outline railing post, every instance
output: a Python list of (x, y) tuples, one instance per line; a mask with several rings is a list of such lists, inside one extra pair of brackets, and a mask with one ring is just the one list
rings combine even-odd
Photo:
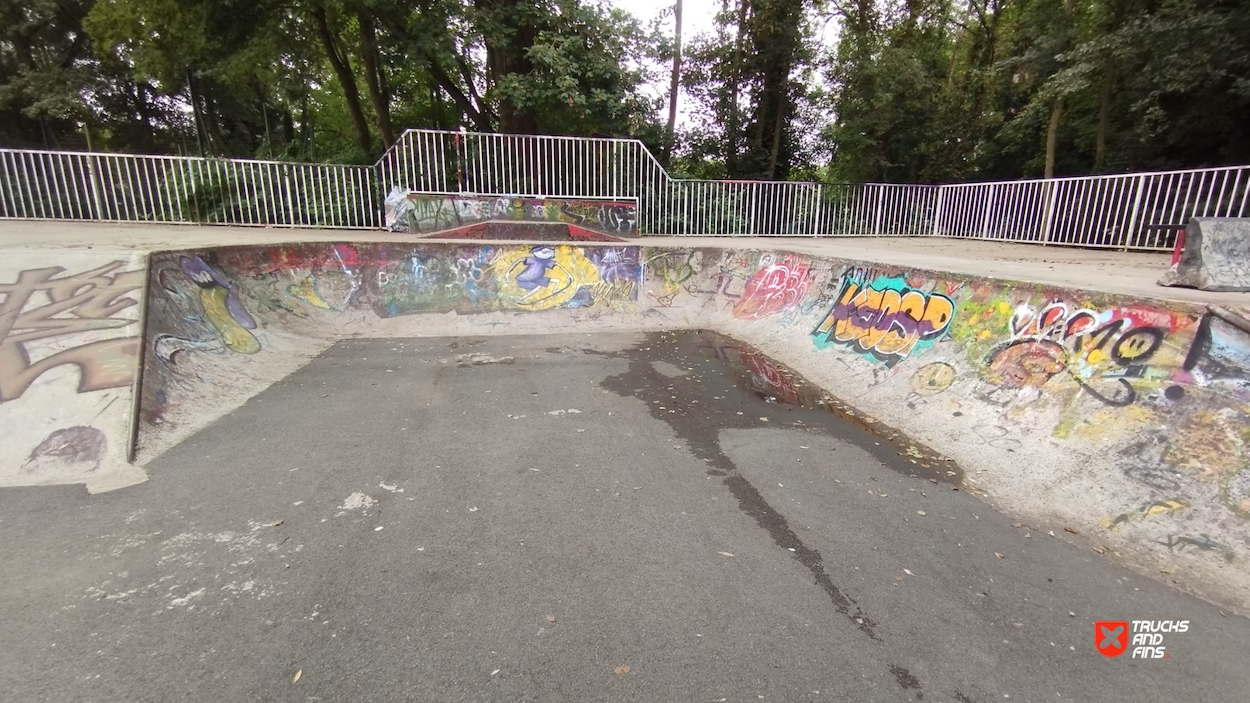
[(881, 235), (881, 222), (883, 211), (883, 203), (886, 186), (882, 184), (876, 184), (877, 196), (874, 208), (874, 215), (873, 234), (877, 235)]
[(937, 188), (937, 195), (932, 220), (932, 227), (931, 236), (939, 236), (940, 232), (940, 223), (946, 190), (946, 186), (939, 185)]
[(1050, 243), (1052, 235), (1054, 216), (1057, 199), (1057, 182), (1053, 180), (1046, 180), (1044, 186), (1046, 195), (1045, 212), (1042, 223), (1041, 240), (1042, 244), (1046, 245)]
[(96, 169), (95, 163), (99, 157), (92, 153), (86, 160), (87, 162), (88, 173), (95, 209), (95, 219), (100, 220), (105, 219), (98, 187)]
[(822, 235), (823, 217), (824, 213), (823, 202), (823, 184), (818, 183), (816, 189), (815, 200), (813, 204), (814, 214), (812, 232), (813, 237), (818, 237)]
[(1135, 185), (1135, 191), (1133, 204), (1130, 216), (1129, 223), (1125, 232), (1125, 242), (1129, 241), (1134, 235), (1139, 220), (1140, 212), (1140, 205), (1145, 189), (1145, 183), (1146, 175), (1142, 174), (1137, 177)]
[(988, 237), (990, 223), (996, 199), (996, 187), (992, 185), (988, 187), (988, 191), (980, 234), (980, 238), (984, 239)]
[(295, 226), (299, 224), (296, 219), (294, 205), (295, 200), (292, 196), (291, 187), (291, 181), (290, 166), (284, 165), (283, 170), (284, 187), (286, 194), (287, 207), (290, 226)]

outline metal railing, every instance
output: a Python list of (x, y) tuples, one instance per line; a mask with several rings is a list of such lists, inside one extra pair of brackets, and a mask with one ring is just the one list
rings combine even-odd
[(221, 224), (265, 226), (357, 228), (380, 228), (383, 223), (376, 203), (381, 196), (373, 167), (166, 156), (142, 156), (72, 152), (0, 150), (0, 218)]
[(938, 215), (933, 219), (933, 235), (1036, 243), (1146, 250), (1171, 250), (1178, 231), (1193, 217), (1250, 217), (1250, 166), (1207, 169), (1059, 179), (949, 185), (939, 187)]
[(769, 236), (938, 236), (1093, 247), (1168, 251), (1189, 217), (1250, 217), (1250, 166), (1122, 175), (946, 185), (844, 184), (762, 181), (715, 181), (672, 178), (639, 140), (410, 130), (373, 166), (302, 164), (270, 161), (38, 151), (0, 150), (0, 218), (206, 223), (271, 226), (381, 228), (384, 224), (382, 197), (393, 190), (482, 196), (627, 199), (637, 201), (639, 232), (656, 235)]

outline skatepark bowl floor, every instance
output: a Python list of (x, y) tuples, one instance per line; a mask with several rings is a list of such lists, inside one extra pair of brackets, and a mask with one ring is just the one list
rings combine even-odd
[[(951, 701), (1244, 701), (1250, 688), (1250, 622), (999, 514), (963, 489), (960, 468), (886, 428), (862, 422), (796, 375), (790, 397), (778, 397), (753, 380), (763, 356), (737, 341), (709, 332), (345, 340), (148, 464), (148, 483), (91, 497), (78, 485), (0, 490), (0, 643), (0, 699), (7, 701)], [(1167, 635), (1167, 659), (1104, 658), (1091, 642), (1091, 619), (1189, 620), (1188, 633)]]

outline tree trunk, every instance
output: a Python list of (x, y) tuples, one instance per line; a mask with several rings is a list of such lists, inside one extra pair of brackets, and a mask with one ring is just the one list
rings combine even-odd
[[(525, 4), (522, 0), (475, 0), (475, 9), (497, 21), (511, 23), (509, 32), (483, 31), (483, 40), (486, 50), (486, 63), (488, 76), (495, 86), (507, 75), (529, 75), (534, 69), (527, 52), (532, 48), (537, 37), (537, 29), (518, 8)], [(535, 134), (538, 130), (537, 116), (529, 109), (517, 105), (505, 95), (499, 105), (499, 124), (501, 132), (519, 134)]]
[(744, 51), (743, 44), (745, 37), (744, 26), (746, 22), (748, 9), (748, 0), (738, 0), (738, 9), (736, 34), (732, 65), (730, 69), (730, 86), (728, 98), (728, 108), (729, 112), (726, 130), (726, 170), (730, 176), (736, 175), (739, 137), (738, 133), (739, 129), (738, 100)]
[(1101, 173), (1104, 169), (1106, 154), (1106, 135), (1108, 126), (1113, 83), (1113, 68), (1108, 64), (1104, 69), (1104, 76), (1101, 89), (1098, 119), (1096, 135), (1094, 173)]
[(788, 90), (783, 90), (779, 96), (778, 101), (776, 119), (774, 127), (766, 178), (770, 180), (775, 178), (783, 131), (786, 120), (786, 114), (788, 107)]
[(349, 114), (357, 135), (358, 145), (364, 154), (368, 155), (372, 153), (373, 147), (368, 125), (361, 106), (360, 97), (348, 58), (345, 54), (340, 53), (330, 28), (324, 7), (316, 7), (311, 11), (317, 27), (317, 31), (332, 67), (343, 89)]
[(675, 45), (670, 86), (669, 112), (666, 130), (665, 151), (665, 165), (670, 162), (675, 140), (675, 125), (676, 121), (682, 58), (681, 50), (682, 12), (682, 0), (677, 0), (674, 7), (675, 23)]
[(1058, 97), (1053, 105), (1047, 132), (1045, 157), (1044, 178), (1049, 179), (1054, 178), (1054, 169), (1059, 125), (1064, 103), (1063, 97)]
[(365, 10), (361, 9), (357, 14), (361, 38), (361, 54), (371, 104), (376, 115), (377, 125), (382, 136), (385, 148), (389, 148), (395, 142), (390, 113), (390, 99), (378, 59), (378, 50), (375, 28), (372, 19)]

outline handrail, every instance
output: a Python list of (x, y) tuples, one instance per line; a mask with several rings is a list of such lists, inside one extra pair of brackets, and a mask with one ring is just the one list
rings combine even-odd
[(673, 177), (639, 139), (506, 134), (409, 128), (373, 165), (357, 166), (191, 156), (152, 156), (0, 149), (0, 219), (41, 219), (230, 224), (264, 226), (380, 228), (384, 225), (383, 199), (390, 192), (536, 198), (627, 198), (638, 202), (638, 229), (646, 234), (752, 236), (939, 236), (1145, 250), (1171, 250), (1178, 227), (1193, 217), (1250, 217), (1250, 165), (1079, 177), (935, 185), (793, 181), (682, 179)]

